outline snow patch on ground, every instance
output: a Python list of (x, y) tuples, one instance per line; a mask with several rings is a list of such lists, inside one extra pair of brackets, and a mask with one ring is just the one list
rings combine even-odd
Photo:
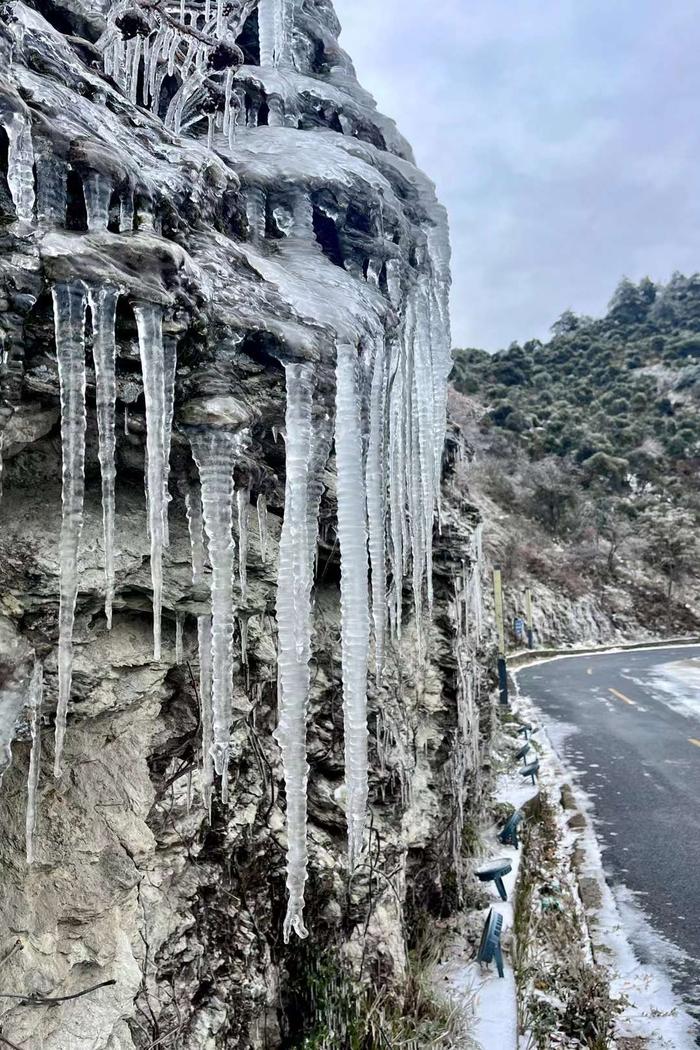
[(700, 658), (691, 658), (651, 668), (650, 677), (654, 690), (658, 690), (668, 697), (668, 706), (677, 713), (687, 717), (700, 718)]

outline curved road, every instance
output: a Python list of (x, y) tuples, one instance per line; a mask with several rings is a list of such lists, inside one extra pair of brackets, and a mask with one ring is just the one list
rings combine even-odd
[(643, 960), (664, 964), (675, 987), (694, 1016), (700, 1019), (700, 646), (603, 654), (553, 660), (515, 672), (521, 691), (536, 704), (555, 747), (593, 803), (593, 818), (604, 855), (606, 875), (613, 888), (623, 886), (630, 890), (653, 928), (675, 946), (660, 959), (650, 938), (631, 938)]

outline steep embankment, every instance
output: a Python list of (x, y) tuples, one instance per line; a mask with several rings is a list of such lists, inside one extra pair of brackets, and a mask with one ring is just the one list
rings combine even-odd
[(667, 286), (622, 281), (604, 318), (595, 320), (568, 312), (553, 326), (553, 338), (546, 344), (534, 340), (491, 356), (479, 350), (458, 350), (451, 410), (476, 454), (476, 464), (465, 481), (484, 512), (486, 551), (504, 568), (509, 618), (523, 614), (526, 588), (533, 590), (536, 634), (542, 644), (693, 635), (700, 633), (697, 523), (700, 513), (700, 276), (675, 276)]
[[(464, 622), (467, 586), (475, 571), (474, 516), (464, 516), (453, 487), (454, 447), (448, 451), (441, 532), (433, 550), (450, 346), (446, 304), (449, 256), (445, 215), (402, 138), (357, 83), (327, 0), (105, 4), (38, 0), (5, 4), (0, 12), (0, 301), (4, 491), (0, 505), (0, 753), (6, 769), (0, 794), (0, 1012), (3, 1039), (45, 1050), (241, 1050), (298, 1046), (331, 1047), (371, 1038), (371, 1031), (429, 1046), (426, 1005), (410, 1000), (410, 952), (433, 917), (460, 905), (464, 817), (480, 804), (489, 694), (477, 676), (477, 640)], [(42, 670), (44, 756), (39, 769), (36, 718)]]

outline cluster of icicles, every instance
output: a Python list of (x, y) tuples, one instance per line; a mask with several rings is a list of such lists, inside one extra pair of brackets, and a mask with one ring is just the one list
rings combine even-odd
[[(134, 4), (133, 0), (121, 0), (109, 9), (109, 27), (98, 42), (107, 75), (111, 76), (133, 103), (148, 106), (176, 135), (186, 131), (200, 121), (205, 110), (208, 123), (208, 141), (211, 148), (215, 130), (222, 132), (232, 145), (239, 114), (245, 111), (244, 94), (234, 86), (235, 67), (243, 59), (228, 23), (228, 7), (223, 0), (204, 0), (200, 3), (185, 0), (169, 5)], [(293, 27), (293, 0), (261, 0), (258, 8), (261, 58), (262, 66), (283, 66), (289, 58)], [(174, 78), (178, 88), (162, 98), (164, 84), (170, 85)], [(133, 19), (136, 10), (139, 19), (124, 32), (125, 20)], [(212, 106), (210, 101), (223, 94), (223, 102)]]
[[(441, 461), (440, 406), (427, 337), (429, 318), (419, 316), (415, 299), (411, 299), (405, 336), (388, 349), (380, 339), (361, 355), (351, 342), (338, 345), (336, 372), (335, 443), (338, 480), (337, 528), (341, 557), (342, 678), (345, 730), (346, 799), (350, 864), (355, 866), (363, 848), (368, 792), (367, 686), (372, 612), (377, 681), (381, 682), (390, 614), (394, 637), (401, 635), (403, 573), (412, 562), (418, 637), (422, 640), (425, 597), (432, 601), (431, 552)], [(312, 595), (323, 472), (333, 440), (332, 416), (316, 401), (313, 365), (286, 363), (286, 482), (284, 519), (280, 542), (277, 602), (279, 649), (279, 723), (276, 735), (283, 755), (287, 795), (289, 907), (285, 932), (304, 936), (303, 911), (307, 864), (307, 780), (306, 739), (313, 611)], [(119, 289), (74, 282), (57, 283), (53, 289), (55, 332), (60, 384), (63, 466), (63, 514), (59, 549), (60, 589), (55, 775), (60, 777), (72, 674), (72, 639), (78, 584), (78, 553), (83, 517), (86, 414), (85, 330), (87, 305), (91, 308), (104, 526), (105, 613), (110, 627), (115, 586), (114, 554), (115, 432), (115, 320)], [(211, 570), (211, 611), (198, 619), (204, 799), (210, 808), (215, 772), (220, 776), (222, 800), (226, 801), (232, 725), (235, 543), (233, 537), (234, 469), (248, 434), (210, 426), (188, 429), (200, 482), (186, 494), (194, 583), (202, 583), (207, 555)], [(154, 658), (160, 660), (164, 549), (168, 543), (168, 483), (176, 366), (176, 344), (164, 336), (160, 305), (135, 303), (146, 407), (147, 495), (152, 577)], [(250, 493), (238, 492), (240, 590), (246, 587), (247, 507)], [(266, 536), (264, 499), (260, 497), (261, 538)]]

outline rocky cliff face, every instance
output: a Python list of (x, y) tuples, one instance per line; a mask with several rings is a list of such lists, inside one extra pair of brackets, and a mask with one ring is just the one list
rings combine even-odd
[(315, 1031), (323, 1046), (343, 1046), (318, 987), (347, 973), (356, 986), (400, 987), (422, 917), (459, 906), (463, 824), (480, 791), (478, 644), (478, 560), (470, 517), (453, 497), (450, 479), (456, 445), (442, 455), (449, 356), (447, 236), (444, 213), (393, 124), (379, 115), (337, 43), (339, 27), (330, 3), (320, 0), (89, 4), (88, 0), (39, 0), (0, 7), (0, 308), (3, 480), (0, 519), (0, 763), (0, 1035), (9, 1043), (53, 1050), (281, 1047)]

